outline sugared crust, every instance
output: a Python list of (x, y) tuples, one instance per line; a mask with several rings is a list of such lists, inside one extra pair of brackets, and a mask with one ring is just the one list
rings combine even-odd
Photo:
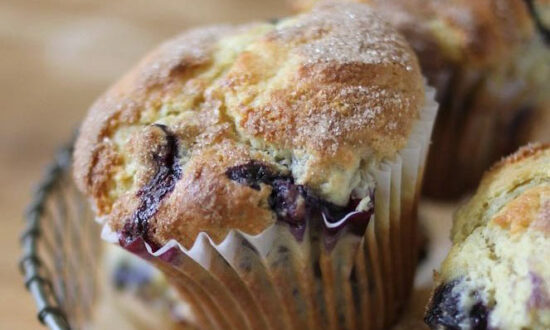
[[(280, 21), (276, 25), (260, 23), (237, 27), (225, 26), (190, 31), (166, 43), (152, 53), (94, 104), (82, 126), (75, 152), (75, 177), (80, 188), (93, 198), (99, 215), (107, 216), (113, 228), (119, 231), (140, 206), (139, 191), (153, 179), (160, 168), (154, 154), (161, 152), (168, 133), (176, 138), (182, 175), (149, 221), (149, 235), (160, 244), (173, 237), (189, 245), (199, 231), (205, 231), (220, 240), (229, 229), (238, 229), (256, 234), (276, 219), (267, 205), (268, 187), (256, 190), (229, 180), (224, 173), (228, 168), (256, 159), (282, 171), (291, 171), (296, 183), (305, 184), (326, 199), (336, 203), (346, 203), (349, 196), (349, 180), (362, 161), (392, 157), (404, 144), (424, 102), (423, 84), (416, 58), (402, 37), (371, 13), (365, 5), (322, 5), (311, 13)], [(151, 124), (165, 124), (166, 131)]]
[[(177, 238), (179, 242), (186, 246), (190, 246), (199, 232), (205, 231), (216, 241), (222, 240), (228, 230), (237, 228), (251, 234), (256, 234), (275, 221), (275, 217), (269, 209), (267, 203), (267, 199), (271, 191), (268, 186), (263, 186), (257, 191), (227, 179), (225, 172), (230, 167), (246, 163), (252, 159), (266, 161), (260, 153), (252, 152), (242, 145), (237, 145), (229, 140), (224, 140), (218, 144), (205, 148), (191, 158), (186, 165), (182, 178), (178, 182), (173, 192), (162, 201), (162, 205), (156, 214), (149, 221), (149, 225), (155, 232), (149, 234), (154, 237), (157, 242), (165, 242), (172, 238)], [(128, 206), (128, 201), (123, 198), (114, 210), (125, 210), (127, 214), (119, 214), (111, 217), (112, 228), (117, 231), (121, 230), (138, 205)]]
[[(225, 34), (234, 33), (235, 28), (227, 26), (220, 26), (187, 32), (165, 43), (149, 54), (132, 70), (128, 73), (93, 104), (81, 126), (74, 153), (74, 174), (79, 188), (84, 191), (97, 197), (101, 190), (108, 190), (109, 173), (115, 169), (112, 164), (116, 162), (116, 155), (114, 143), (110, 139), (118, 127), (136, 124), (140, 120), (141, 112), (162, 102), (163, 98), (178, 92), (175, 85), (180, 87), (186, 76), (198, 68), (206, 65), (210, 60), (213, 44)], [(108, 163), (105, 159), (112, 159)]]
[(550, 144), (532, 144), (521, 148), (515, 153), (503, 159), (485, 174), (475, 195), (469, 202), (457, 212), (452, 237), (454, 242), (462, 241), (477, 227), (486, 225), (496, 214), (499, 209), (495, 209), (493, 205), (509, 202), (511, 197), (520, 198), (513, 194), (519, 191), (522, 195), (529, 192), (520, 190), (529, 185), (537, 186), (539, 185), (547, 187), (550, 185)]
[(486, 177), (485, 181), (492, 181), (491, 177), (498, 176), (502, 176), (502, 171), (506, 171), (507, 166), (516, 166), (522, 166), (520, 165), (513, 165), (522, 162), (529, 162), (530, 159), (535, 160), (539, 158), (544, 156), (548, 151), (550, 144), (546, 143), (533, 143), (522, 147), (512, 154), (508, 156), (501, 159), (500, 161), (493, 165), (491, 169), (486, 173), (485, 177)]
[[(253, 137), (259, 137), (267, 143), (285, 149), (304, 149), (320, 153), (322, 158), (338, 152), (348, 151), (353, 152), (366, 145), (381, 156), (391, 156), (406, 140), (412, 121), (417, 118), (419, 106), (423, 103), (423, 93), (415, 60), (404, 40), (390, 29), (388, 25), (370, 15), (362, 16), (365, 8), (356, 6), (360, 11), (355, 13), (350, 5), (345, 11), (339, 7), (334, 11), (327, 6), (311, 13), (283, 23), (280, 28), (268, 33), (237, 58), (232, 68), (227, 74), (226, 89), (228, 112), (237, 119), (238, 128)], [(272, 62), (273, 68), (265, 67)]]
[[(359, 2), (371, 4), (383, 16), (403, 33), (421, 57), (424, 51), (431, 51), (434, 46), (439, 48), (437, 56), (443, 56), (447, 61), (456, 62), (467, 62), (473, 65), (484, 65), (489, 64), (500, 58), (505, 58), (511, 54), (516, 47), (532, 37), (534, 31), (534, 27), (524, 0), (449, 0), (445, 1), (429, 0), (338, 0), (348, 2)], [(297, 10), (307, 10), (317, 2), (326, 2), (331, 0), (289, 0)], [(430, 59), (430, 52), (425, 54)], [(434, 61), (432, 53), (431, 60)]]

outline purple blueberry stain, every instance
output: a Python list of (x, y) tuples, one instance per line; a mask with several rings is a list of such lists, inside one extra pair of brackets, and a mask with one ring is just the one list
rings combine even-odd
[(280, 220), (293, 225), (300, 225), (304, 220), (310, 211), (307, 207), (307, 201), (306, 201), (308, 193), (303, 186), (294, 184), (289, 178), (277, 178), (271, 184), (272, 188), (272, 192), (269, 198), (269, 205), (275, 212)]
[(428, 326), (433, 329), (441, 328), (446, 329), (460, 329), (460, 324), (463, 320), (464, 317), (459, 307), (459, 296), (455, 293), (453, 293), (453, 289), (456, 285), (456, 281), (443, 284), (436, 288), (426, 315), (424, 320)]
[(269, 206), (275, 213), (278, 220), (289, 224), (294, 235), (300, 239), (303, 237), (305, 226), (305, 220), (310, 211), (307, 199), (310, 194), (304, 186), (295, 184), (292, 176), (281, 174), (276, 172), (270, 167), (259, 161), (253, 160), (245, 164), (235, 166), (228, 169), (225, 174), (229, 179), (257, 190), (260, 190), (260, 184), (268, 185), (272, 187), (272, 191), (268, 199)]
[[(232, 180), (258, 190), (261, 184), (272, 186), (272, 190), (268, 200), (270, 207), (276, 215), (278, 220), (289, 224), (294, 235), (301, 237), (308, 219), (315, 219), (323, 222), (325, 240), (331, 241), (335, 234), (345, 227), (349, 228), (354, 233), (362, 236), (374, 210), (373, 201), (365, 211), (354, 211), (361, 200), (353, 199), (345, 206), (339, 206), (322, 199), (315, 194), (305, 185), (296, 184), (292, 175), (278, 173), (266, 164), (255, 160), (247, 163), (229, 168), (226, 172), (226, 176)], [(374, 202), (374, 193), (370, 197)]]
[(469, 314), (469, 318), (471, 323), (472, 330), (483, 330), (488, 329), (488, 322), (489, 308), (481, 302), (477, 302), (472, 308)]
[(530, 297), (528, 301), (528, 305), (529, 309), (542, 309), (550, 307), (550, 298), (548, 295), (543, 278), (533, 272), (529, 272), (530, 281), (532, 285), (532, 289)]
[(465, 328), (469, 323), (468, 329), (477, 330), (483, 330), (488, 329), (488, 318), (490, 310), (481, 300), (478, 293), (474, 291), (471, 294), (477, 302), (468, 310), (464, 310), (460, 302), (460, 293), (455, 290), (456, 286), (462, 281), (458, 279), (440, 285), (436, 288), (427, 310), (424, 320), (427, 325), (432, 329), (436, 329), (459, 330)]
[(182, 177), (182, 170), (179, 162), (177, 137), (165, 126), (160, 124), (155, 124), (155, 126), (161, 129), (165, 135), (165, 143), (157, 150), (152, 153), (152, 158), (156, 168), (155, 175), (136, 193), (141, 202), (130, 219), (126, 222), (121, 234), (121, 238), (123, 245), (127, 245), (138, 237), (140, 237), (153, 246), (158, 247), (148, 236), (148, 220), (156, 214), (163, 199), (172, 192), (177, 182)]
[(232, 180), (237, 182), (248, 186), (259, 191), (260, 187), (260, 183), (268, 184), (276, 178), (276, 174), (269, 167), (258, 161), (253, 160), (248, 163), (243, 165), (240, 165), (229, 168), (226, 172), (227, 177)]

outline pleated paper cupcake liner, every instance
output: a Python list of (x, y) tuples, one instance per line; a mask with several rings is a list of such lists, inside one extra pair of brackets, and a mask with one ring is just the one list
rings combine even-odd
[[(361, 214), (368, 222), (361, 223), (352, 219), (354, 212), (335, 223), (322, 219), (308, 219), (302, 228), (296, 228), (279, 221), (256, 236), (237, 231), (231, 231), (218, 245), (205, 233), (200, 233), (189, 250), (173, 239), (155, 252), (141, 237), (123, 247), (151, 262), (165, 274), (168, 280), (192, 309), (196, 327), (204, 329), (380, 329), (394, 322), (410, 291), (416, 265), (416, 207), (432, 128), (437, 110), (433, 88), (427, 88), (426, 105), (414, 126), (407, 145), (394, 159), (385, 161), (368, 173), (376, 184), (371, 196), (371, 208)], [(105, 226), (105, 238), (118, 237)]]

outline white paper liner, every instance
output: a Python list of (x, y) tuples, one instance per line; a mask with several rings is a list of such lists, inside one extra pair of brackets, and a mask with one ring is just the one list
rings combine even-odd
[[(414, 126), (407, 145), (393, 160), (387, 160), (371, 173), (375, 181), (374, 214), (362, 237), (352, 233), (346, 228), (340, 230), (330, 248), (326, 247), (322, 231), (313, 224), (308, 222), (301, 240), (292, 233), (287, 224), (278, 222), (257, 235), (248, 235), (239, 231), (231, 231), (221, 243), (217, 244), (205, 233), (200, 234), (191, 248), (187, 249), (173, 240), (154, 252), (144, 240), (138, 239), (125, 248), (150, 261), (162, 270), (184, 299), (192, 306), (198, 328), (208, 329), (379, 329), (391, 324), (409, 293), (416, 264), (416, 206), (432, 129), (437, 110), (433, 89), (427, 86), (426, 105)], [(103, 233), (104, 238), (111, 241), (117, 238), (107, 228)]]

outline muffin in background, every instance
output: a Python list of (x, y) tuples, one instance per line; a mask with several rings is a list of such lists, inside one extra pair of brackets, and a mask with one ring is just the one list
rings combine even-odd
[[(484, 172), (495, 161), (530, 141), (550, 141), (549, 123), (538, 120), (550, 116), (550, 53), (548, 29), (544, 27), (550, 6), (547, 1), (501, 0), (348, 0), (354, 2), (368, 3), (385, 19), (392, 23), (407, 39), (417, 54), (424, 74), (437, 91), (436, 98), (440, 105), (440, 109), (434, 130), (433, 144), (430, 149), (424, 192), (428, 197), (454, 199), (474, 188)], [(308, 10), (317, 0), (289, 0), (297, 10)], [(536, 4), (531, 12), (528, 5)]]
[(459, 209), (455, 217), (452, 233), (453, 246), (436, 277), (436, 287), (426, 312), (425, 321), (433, 329), (550, 329), (550, 145), (535, 144), (526, 146), (498, 163), (486, 173), (476, 193), (468, 203)]
[(328, 4), (317, 7), (309, 13), (271, 23), (209, 27), (189, 31), (161, 45), (94, 104), (82, 126), (75, 150), (75, 179), (80, 189), (91, 199), (99, 220), (105, 223), (104, 237), (154, 264), (190, 307), (196, 328), (251, 329), (384, 328), (395, 322), (409, 295), (416, 265), (416, 208), (432, 126), (437, 109), (433, 89), (426, 87), (414, 52), (402, 36), (371, 12), (368, 6), (357, 4)]

